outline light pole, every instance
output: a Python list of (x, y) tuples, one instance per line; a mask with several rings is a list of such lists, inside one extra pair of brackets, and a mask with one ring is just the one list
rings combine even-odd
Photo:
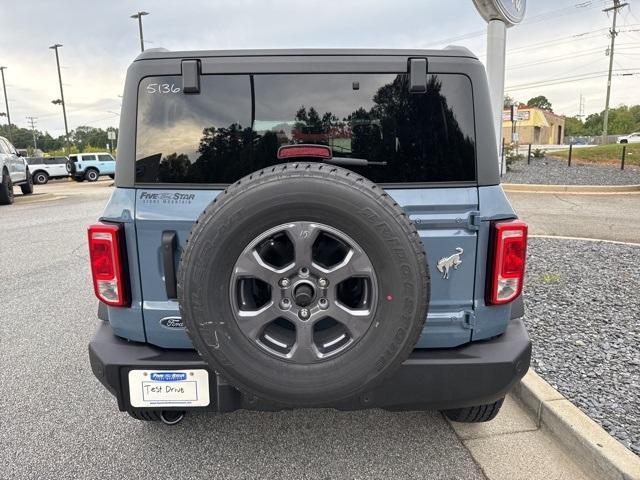
[(144, 40), (143, 35), (142, 20), (142, 16), (148, 15), (149, 13), (150, 12), (140, 11), (135, 14), (131, 15), (130, 19), (131, 18), (136, 19), (138, 20), (139, 28), (139, 34), (140, 40), (141, 52), (144, 52)]
[[(493, 110), (496, 139), (496, 145), (500, 148), (502, 137), (502, 116), (504, 97), (506, 46), (507, 28), (518, 24), (523, 20), (526, 9), (526, 0), (472, 0), (478, 11), (488, 24), (487, 35), (487, 74)], [(499, 166), (502, 167), (499, 154)]]
[(5, 79), (4, 74), (4, 70), (8, 67), (2, 66), (0, 66), (0, 71), (2, 78), (3, 89), (5, 101), (7, 121), (8, 121), (8, 134), (10, 142), (13, 143), (11, 129), (11, 122), (9, 109), (8, 100), (6, 89)]
[[(66, 152), (68, 156), (70, 152), (69, 143), (69, 136), (68, 127), (65, 104), (61, 74), (58, 49), (63, 44), (54, 44), (48, 48), (55, 50), (55, 52), (59, 82), (61, 98), (59, 103), (61, 103), (62, 107), (64, 120), (65, 130), (65, 138)], [(56, 100), (51, 103), (58, 103)]]

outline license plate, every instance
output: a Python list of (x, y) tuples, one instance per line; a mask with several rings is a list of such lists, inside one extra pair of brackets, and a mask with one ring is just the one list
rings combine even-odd
[(210, 402), (209, 393), (209, 382), (208, 371), (204, 369), (195, 369), (191, 370), (130, 370), (128, 376), (131, 407), (201, 407), (208, 406)]

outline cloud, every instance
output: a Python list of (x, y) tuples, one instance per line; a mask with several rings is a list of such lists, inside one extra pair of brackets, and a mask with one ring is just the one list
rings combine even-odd
[[(19, 125), (26, 125), (25, 115), (39, 116), (38, 127), (57, 135), (63, 132), (61, 109), (50, 101), (60, 97), (54, 53), (47, 47), (56, 41), (65, 45), (60, 50), (63, 78), (70, 128), (85, 124), (103, 127), (117, 125), (118, 117), (108, 111), (118, 111), (126, 68), (139, 51), (137, 22), (128, 17), (138, 9), (150, 12), (143, 20), (147, 48), (162, 46), (173, 50), (186, 49), (286, 48), (297, 47), (359, 47), (404, 48), (443, 46), (441, 40), (464, 45), (483, 56), (485, 51), (484, 22), (476, 12), (471, 1), (442, 2), (438, 0), (304, 0), (245, 0), (225, 1), (195, 0), (184, 2), (161, 0), (90, 2), (83, 0), (31, 0), (27, 2), (11, 2), (10, 8), (3, 6), (0, 18), (0, 64), (8, 66), (6, 76), (12, 119)], [(602, 1), (586, 2), (587, 6), (579, 9), (573, 3), (561, 5), (551, 0), (529, 1), (528, 23), (508, 30), (509, 49), (544, 42), (537, 48), (508, 53), (508, 66), (533, 64), (507, 70), (507, 86), (606, 70), (607, 28), (611, 22), (602, 11)], [(514, 91), (514, 96), (522, 101), (539, 94), (547, 95), (558, 112), (577, 114), (579, 92), (585, 95), (588, 112), (602, 110), (606, 78), (596, 78), (578, 82), (536, 87)], [(637, 77), (614, 77), (612, 103), (640, 103)], [(628, 51), (621, 46), (616, 68), (632, 68), (638, 66), (640, 59), (632, 49), (640, 44), (639, 33), (627, 32), (618, 37), (619, 44), (627, 43)], [(579, 37), (560, 45), (559, 38), (598, 30), (602, 35)], [(640, 20), (623, 11), (620, 25), (640, 25)], [(593, 53), (572, 57), (573, 53), (590, 49)], [(568, 58), (537, 64), (562, 55)]]

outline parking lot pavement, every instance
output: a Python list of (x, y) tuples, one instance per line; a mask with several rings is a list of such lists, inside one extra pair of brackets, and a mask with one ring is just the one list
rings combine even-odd
[(485, 478), (449, 425), (435, 412), (392, 413), (383, 411), (339, 412), (326, 410), (267, 413), (236, 412), (224, 415), (192, 415), (175, 427), (136, 421), (117, 411), (116, 402), (91, 374), (86, 347), (98, 322), (88, 269), (85, 235), (86, 225), (98, 218), (111, 190), (106, 181), (95, 184), (64, 184), (60, 182), (36, 187), (36, 193), (53, 196), (36, 201), (17, 195), (15, 205), (0, 208), (0, 353), (2, 393), (0, 403), (0, 478), (175, 478), (391, 478), (474, 479)]
[(508, 197), (519, 216), (529, 223), (529, 234), (570, 236), (640, 243), (640, 222), (637, 221), (640, 210), (640, 194), (567, 194), (508, 192)]

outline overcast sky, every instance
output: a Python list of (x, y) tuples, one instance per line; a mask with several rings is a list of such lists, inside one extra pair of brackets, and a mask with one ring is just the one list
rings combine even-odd
[[(205, 49), (328, 47), (437, 48), (451, 43), (467, 46), (485, 62), (486, 25), (476, 11), (471, 0), (263, 0), (217, 0), (149, 1), (113, 0), (97, 2), (92, 0), (0, 0), (0, 65), (9, 67), (5, 71), (12, 123), (27, 127), (26, 115), (38, 116), (37, 127), (56, 136), (64, 132), (60, 107), (50, 104), (59, 94), (54, 52), (47, 47), (55, 42), (65, 44), (60, 50), (64, 88), (70, 129), (82, 124), (103, 127), (117, 126), (126, 67), (139, 52), (138, 22), (128, 17), (140, 9), (151, 13), (143, 19), (146, 48), (163, 47), (173, 50)], [(584, 95), (586, 114), (603, 110), (606, 81), (609, 16), (601, 11), (613, 3), (609, 0), (529, 0), (525, 22), (508, 32), (506, 85), (509, 95), (523, 102), (535, 95), (547, 95), (557, 113), (578, 115), (580, 93)], [(631, 5), (621, 11), (614, 67), (617, 74), (640, 72), (640, 0), (627, 0)], [(640, 75), (613, 77), (612, 105), (640, 103)]]

